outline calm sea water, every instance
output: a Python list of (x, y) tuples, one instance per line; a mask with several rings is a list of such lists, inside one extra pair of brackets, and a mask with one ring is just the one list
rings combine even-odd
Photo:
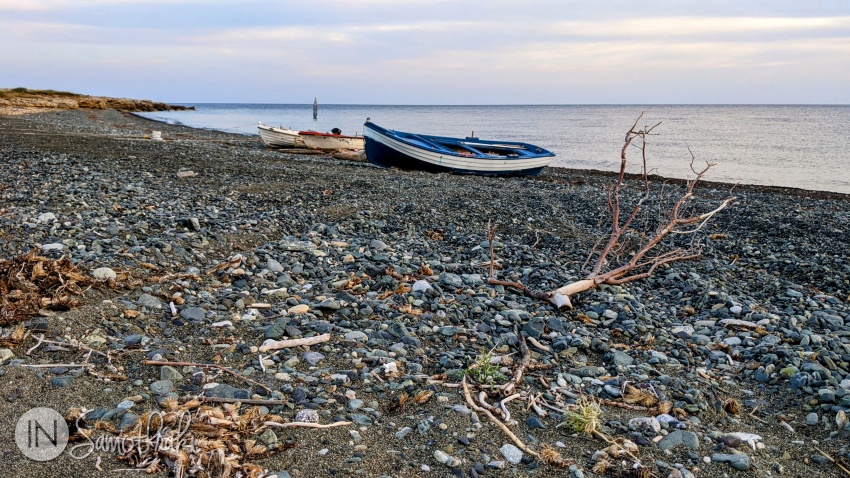
[[(735, 105), (585, 106), (581, 105), (483, 106), (320, 105), (317, 121), (312, 119), (312, 105), (248, 104), (191, 104), (197, 111), (143, 113), (148, 118), (195, 127), (257, 135), (256, 122), (300, 130), (329, 131), (336, 126), (346, 134), (362, 134), (362, 126), (367, 117), (383, 127), (404, 131), (458, 137), (474, 134), (483, 139), (524, 141), (549, 149), (557, 155), (553, 165), (579, 169), (614, 170), (619, 169), (619, 156), (625, 134), (641, 113), (646, 112), (639, 125), (651, 125), (661, 122), (648, 147), (649, 166), (662, 177), (691, 178), (689, 147), (697, 160), (697, 167), (707, 162), (716, 163), (706, 180), (790, 187), (850, 194), (850, 106)], [(633, 166), (639, 161), (639, 151), (634, 149), (630, 157)]]

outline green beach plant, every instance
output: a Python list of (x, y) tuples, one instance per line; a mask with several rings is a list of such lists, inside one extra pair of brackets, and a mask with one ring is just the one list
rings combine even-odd
[(558, 427), (564, 426), (572, 430), (577, 433), (583, 433), (593, 435), (600, 424), (600, 418), (602, 411), (600, 405), (596, 402), (582, 397), (578, 402), (565, 410), (565, 420)]
[(499, 367), (492, 363), (493, 355), (492, 351), (478, 355), (471, 365), (463, 373), (479, 383), (488, 384), (500, 383), (506, 381), (507, 377), (499, 371)]

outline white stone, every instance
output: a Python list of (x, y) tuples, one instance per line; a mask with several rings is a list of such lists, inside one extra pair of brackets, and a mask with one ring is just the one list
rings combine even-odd
[(507, 461), (514, 465), (519, 464), (523, 456), (523, 452), (518, 448), (514, 445), (510, 444), (504, 444), (500, 449), (500, 451)]
[(661, 414), (655, 417), (660, 422), (664, 422), (669, 423), (673, 422), (678, 421), (676, 418), (671, 415), (667, 414)]
[(64, 244), (60, 243), (53, 243), (49, 244), (46, 244), (41, 247), (42, 252), (56, 251), (60, 251), (64, 249), (65, 248)]
[(751, 321), (748, 321), (736, 319), (722, 319), (719, 323), (725, 326), (733, 326), (753, 328), (753, 329), (758, 327), (758, 324)]
[(671, 333), (675, 335), (678, 334), (683, 333), (690, 337), (695, 331), (694, 327), (689, 325), (682, 325), (680, 326), (675, 326), (671, 328)]
[(180, 171), (177, 173), (177, 177), (180, 178), (192, 178), (197, 176), (197, 172), (196, 174), (195, 172), (190, 170), (191, 171)]
[(446, 464), (451, 458), (449, 455), (439, 449), (434, 451), (433, 455), (436, 460), (440, 463), (442, 464)]
[(300, 304), (295, 306), (294, 306), (289, 309), (287, 313), (295, 315), (305, 314), (309, 312), (310, 308), (308, 305), (304, 304)]
[(661, 426), (658, 420), (654, 417), (638, 417), (630, 419), (628, 424), (629, 428), (636, 431), (651, 430), (655, 433), (659, 433), (661, 429)]
[(432, 288), (429, 282), (425, 280), (418, 280), (413, 284), (412, 288), (412, 292), (422, 292), (427, 291), (427, 290)]
[(116, 279), (117, 275), (115, 271), (108, 267), (101, 267), (95, 269), (91, 271), (91, 275), (95, 280), (102, 281), (112, 280)]
[(8, 348), (0, 348), (0, 362), (3, 362), (10, 359), (14, 358), (14, 355), (12, 351)]
[(389, 375), (398, 372), (398, 368), (396, 362), (389, 362), (384, 365), (384, 368), (385, 374)]
[(37, 221), (40, 223), (48, 223), (52, 222), (56, 220), (56, 216), (52, 213), (48, 212), (47, 213), (43, 213), (38, 216)]

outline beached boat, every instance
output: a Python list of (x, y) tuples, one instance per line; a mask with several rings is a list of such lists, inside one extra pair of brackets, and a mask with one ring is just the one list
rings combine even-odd
[(366, 120), (364, 127), (364, 135), (366, 139), (365, 151), (368, 160), (378, 166), (441, 172), (505, 176), (517, 175), (536, 176), (552, 161), (555, 155), (549, 151), (533, 145), (519, 142), (482, 140), (476, 137), (456, 138), (425, 135), (388, 130)]
[(299, 131), (299, 137), (308, 148), (320, 150), (353, 150), (364, 149), (364, 138), (361, 136), (346, 136), (341, 134), (329, 133), (322, 133), (314, 131)]
[(259, 122), (258, 127), (259, 134), (263, 142), (267, 145), (273, 147), (287, 147), (291, 148), (298, 147), (306, 147), (300, 136), (298, 131), (293, 130), (281, 127), (272, 127)]

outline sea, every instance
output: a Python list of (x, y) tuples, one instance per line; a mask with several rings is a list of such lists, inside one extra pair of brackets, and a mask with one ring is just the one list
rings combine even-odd
[[(670, 178), (688, 179), (708, 163), (715, 164), (704, 178), (710, 181), (795, 188), (850, 194), (850, 105), (485, 105), (319, 105), (317, 119), (313, 119), (313, 104), (257, 104), (185, 103), (196, 110), (140, 113), (144, 117), (163, 122), (257, 136), (257, 122), (299, 130), (329, 131), (339, 127), (344, 134), (360, 135), (367, 119), (388, 129), (434, 135), (528, 142), (556, 153), (552, 166), (567, 168), (612, 171), (619, 170), (621, 151), (626, 134), (636, 121), (639, 127), (654, 127), (646, 147), (647, 165), (651, 173)], [(639, 172), (641, 151), (634, 147), (627, 152), (629, 172)]]

